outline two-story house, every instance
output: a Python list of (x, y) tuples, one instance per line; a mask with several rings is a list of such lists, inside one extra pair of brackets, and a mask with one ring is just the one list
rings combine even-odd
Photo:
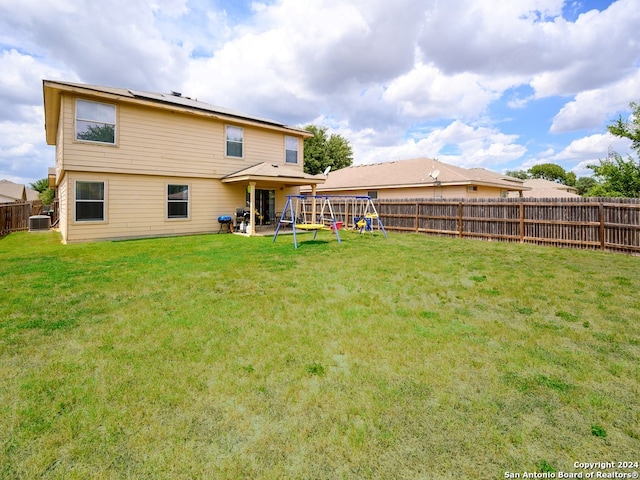
[(204, 233), (218, 231), (218, 216), (235, 216), (237, 208), (247, 208), (250, 213), (250, 231), (255, 232), (255, 223), (275, 221), (276, 212), (283, 209), (287, 195), (299, 194), (300, 186), (310, 186), (312, 190), (327, 178), (303, 173), (303, 140), (311, 136), (308, 132), (270, 120), (248, 115), (185, 97), (178, 93), (164, 94), (47, 80), (43, 80), (46, 142), (55, 146), (55, 185), (58, 191), (60, 219), (59, 226), (64, 243), (99, 240)]

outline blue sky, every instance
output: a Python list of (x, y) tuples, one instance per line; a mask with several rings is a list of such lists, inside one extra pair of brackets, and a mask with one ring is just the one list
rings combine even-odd
[(489, 0), (304, 0), (235, 1), (231, 0), (57, 0), (0, 1), (0, 177), (27, 184), (45, 176), (54, 159), (54, 147), (45, 145), (42, 103), (42, 78), (163, 92), (174, 90), (204, 101), (295, 125), (321, 124), (350, 140), (356, 165), (426, 156), (464, 167), (485, 167), (495, 171), (526, 169), (538, 163), (554, 162), (580, 176), (591, 174), (586, 166), (606, 157), (610, 147), (626, 156), (630, 143), (607, 135), (606, 126), (619, 115), (629, 117), (628, 102), (640, 100), (640, 12), (635, 1)]

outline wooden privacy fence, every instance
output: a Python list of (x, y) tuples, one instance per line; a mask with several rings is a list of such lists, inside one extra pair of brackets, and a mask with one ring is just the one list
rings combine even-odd
[[(41, 214), (43, 206), (41, 201), (37, 200), (38, 201), (19, 203), (6, 203), (0, 204), (0, 236), (6, 235), (12, 232), (25, 231), (29, 229), (29, 216)], [(54, 219), (53, 217), (57, 218), (57, 200), (52, 207), (52, 224)]]
[(455, 200), (433, 199), (381, 199), (374, 202), (386, 230), (413, 232), (497, 241), (528, 243), (586, 249), (597, 249), (630, 253), (640, 253), (640, 199), (594, 198), (579, 198), (563, 199), (502, 198), (498, 199), (469, 199)]

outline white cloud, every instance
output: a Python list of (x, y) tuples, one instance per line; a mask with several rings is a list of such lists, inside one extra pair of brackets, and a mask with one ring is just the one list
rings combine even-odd
[(10, 37), (4, 40), (5, 45), (15, 46), (14, 36), (20, 38), (21, 48), (51, 64), (55, 64), (72, 71), (85, 82), (138, 88), (157, 89), (168, 87), (169, 79), (180, 79), (186, 66), (187, 54), (178, 46), (165, 42), (155, 26), (154, 11), (151, 4), (126, 0), (111, 0), (108, 4), (86, 0), (75, 2), (14, 2), (0, 7), (0, 27)]
[[(498, 167), (504, 163), (518, 159), (526, 153), (526, 148), (517, 143), (517, 136), (503, 134), (496, 129), (484, 127), (472, 126), (457, 120), (444, 127), (433, 129), (423, 134), (399, 141), (393, 145), (385, 147), (373, 146), (369, 138), (374, 135), (375, 131), (349, 132), (344, 130), (339, 132), (347, 137), (356, 139), (357, 164), (375, 163), (408, 158), (424, 157), (435, 158), (448, 163), (469, 168), (479, 166)], [(451, 146), (455, 146), (455, 154), (448, 153)]]
[[(447, 73), (473, 71), (485, 74), (510, 73), (528, 74), (535, 73), (543, 61), (548, 65), (551, 60), (549, 54), (550, 46), (547, 42), (556, 38), (549, 38), (553, 32), (549, 32), (545, 21), (560, 14), (563, 4), (563, 0), (522, 0), (515, 2), (501, 2), (498, 9), (495, 2), (490, 0), (455, 0), (436, 4), (428, 11), (419, 44), (426, 59), (432, 61)], [(552, 50), (556, 51), (562, 48), (561, 44), (556, 44)]]
[(640, 71), (636, 70), (620, 80), (604, 88), (600, 88), (579, 93), (573, 101), (567, 103), (554, 118), (550, 132), (557, 133), (585, 129), (600, 128), (605, 120), (608, 124), (615, 112), (627, 109), (630, 101), (637, 101), (640, 90)]
[(28, 183), (47, 176), (47, 168), (54, 165), (54, 148), (46, 146), (44, 141), (43, 114), (43, 108), (33, 108), (32, 118), (25, 122), (5, 121), (0, 122), (0, 178), (6, 178), (19, 183)]
[(553, 50), (553, 55), (562, 60), (562, 65), (551, 68), (545, 68), (534, 76), (531, 84), (539, 98), (557, 95), (571, 95), (586, 89), (592, 89), (613, 82), (629, 73), (629, 66), (640, 60), (640, 34), (637, 27), (640, 22), (640, 11), (633, 0), (618, 0), (603, 12), (591, 11), (580, 15), (575, 23), (562, 22), (550, 38), (554, 38), (566, 47), (559, 51)]
[(473, 71), (487, 76), (520, 75), (528, 76), (538, 98), (560, 95), (569, 95), (613, 81), (628, 73), (628, 67), (640, 58), (640, 35), (637, 26), (640, 22), (640, 12), (634, 0), (618, 0), (602, 13), (595, 10), (581, 14), (574, 23), (561, 17), (563, 0), (500, 2), (498, 9), (492, 0), (455, 0), (436, 4), (427, 14), (419, 43), (426, 62), (432, 62), (447, 74)]
[(499, 98), (501, 92), (493, 91), (483, 86), (481, 76), (470, 73), (463, 73), (451, 75), (444, 74), (434, 65), (419, 64), (410, 72), (393, 80), (384, 94), (383, 99), (390, 103), (398, 103), (402, 114), (409, 117), (426, 119), (451, 118), (478, 116), (492, 100)]

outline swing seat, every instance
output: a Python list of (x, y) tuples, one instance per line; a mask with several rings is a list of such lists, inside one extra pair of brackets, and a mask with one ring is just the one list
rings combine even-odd
[(296, 223), (295, 228), (301, 230), (306, 230), (310, 231), (315, 230), (320, 230), (325, 228), (324, 224), (297, 224)]

